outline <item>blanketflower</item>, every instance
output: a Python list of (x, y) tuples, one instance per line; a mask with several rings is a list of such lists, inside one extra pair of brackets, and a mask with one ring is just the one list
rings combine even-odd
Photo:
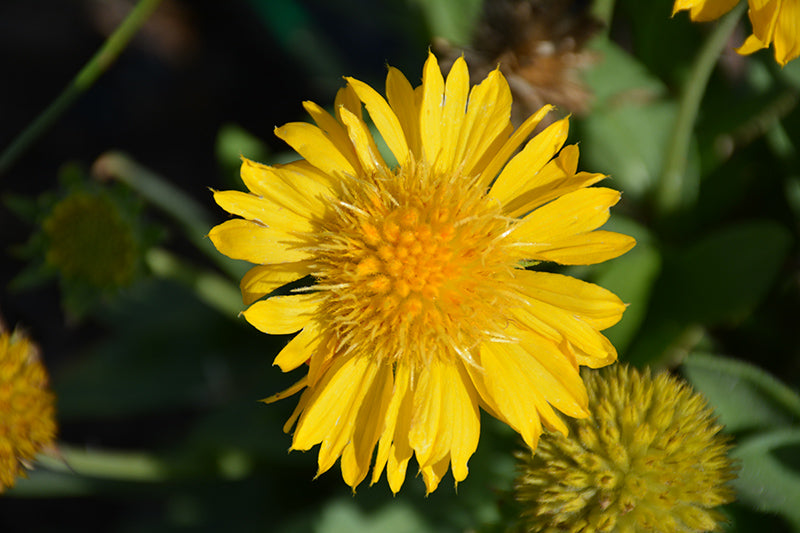
[[(774, 45), (775, 60), (783, 66), (800, 55), (800, 0), (747, 0), (749, 5), (748, 14), (754, 31), (736, 51), (746, 56), (758, 50)], [(675, 0), (673, 15), (682, 10), (689, 10), (692, 21), (707, 21), (715, 19), (730, 11), (740, 0)]]
[[(244, 159), (240, 175), (250, 192), (214, 192), (216, 203), (239, 217), (213, 227), (209, 236), (220, 253), (257, 264), (241, 280), (246, 320), (266, 334), (297, 334), (274, 359), (285, 373), (307, 364), (307, 374), (289, 389), (265, 400), (269, 402), (303, 391), (285, 430), (295, 427), (291, 449), (307, 451), (319, 443), (318, 475), (328, 470), (340, 456), (344, 481), (354, 489), (367, 475), (374, 455), (373, 484), (385, 469), (392, 492), (400, 490), (410, 458), (415, 455), (428, 491), (433, 491), (451, 466), (456, 483), (464, 479), (479, 439), (479, 407), (511, 426), (534, 449), (543, 426), (567, 431), (556, 410), (573, 417), (588, 417), (587, 397), (578, 366), (600, 367), (616, 361), (615, 349), (600, 331), (618, 322), (626, 305), (604, 288), (563, 275), (524, 269), (523, 260), (592, 265), (623, 254), (635, 244), (629, 236), (595, 229), (605, 223), (621, 194), (613, 189), (588, 187), (604, 178), (601, 174), (577, 172), (578, 147), (567, 145), (568, 120), (558, 120), (519, 149), (551, 107), (546, 105), (514, 131), (510, 123), (511, 97), (508, 85), (498, 70), (470, 90), (465, 60), (457, 59), (445, 81), (432, 53), (424, 65), (422, 85), (415, 89), (397, 69), (389, 68), (385, 99), (363, 82), (350, 78), (335, 99), (335, 117), (310, 101), (303, 104), (316, 123), (288, 123), (275, 132), (304, 158), (284, 165), (266, 166)], [(393, 168), (386, 162), (362, 115), (362, 103), (397, 163)], [(273, 295), (275, 289), (304, 278), (314, 280), (303, 287)]]
[(14, 485), (17, 477), (24, 475), (24, 467), (28, 465), (42, 449), (52, 446), (56, 431), (54, 412), (54, 397), (48, 386), (47, 372), (39, 359), (36, 347), (26, 336), (18, 332), (11, 333), (0, 331), (0, 493)]
[(525, 531), (548, 533), (563, 532), (611, 532), (696, 533), (719, 530), (725, 518), (716, 508), (735, 499), (730, 482), (736, 478), (737, 467), (730, 458), (731, 439), (721, 433), (722, 427), (704, 398), (685, 383), (666, 373), (656, 375), (620, 364), (592, 373), (586, 380), (592, 419), (567, 421), (570, 435), (548, 434), (544, 436), (535, 455), (528, 450), (517, 453), (519, 474), (515, 484), (515, 497), (522, 506), (521, 521)]

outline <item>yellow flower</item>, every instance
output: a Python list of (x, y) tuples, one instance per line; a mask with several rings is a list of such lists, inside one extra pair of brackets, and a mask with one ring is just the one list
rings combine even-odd
[[(578, 372), (579, 365), (602, 367), (617, 359), (613, 346), (599, 331), (618, 322), (626, 305), (606, 289), (562, 275), (522, 269), (522, 260), (591, 265), (617, 256), (633, 247), (633, 238), (598, 229), (621, 194), (608, 188), (587, 188), (605, 176), (577, 171), (578, 147), (565, 145), (568, 121), (557, 121), (517, 151), (551, 107), (545, 106), (515, 131), (510, 123), (511, 95), (504, 77), (496, 70), (470, 91), (467, 66), (462, 58), (455, 62), (446, 81), (432, 53), (424, 66), (422, 85), (415, 89), (399, 71), (389, 68), (386, 100), (364, 82), (349, 78), (336, 97), (334, 117), (310, 101), (303, 104), (317, 125), (290, 122), (275, 132), (304, 159), (272, 168), (244, 159), (241, 176), (250, 192), (214, 192), (217, 204), (239, 217), (214, 227), (209, 236), (222, 254), (256, 263), (241, 281), (247, 321), (269, 335), (299, 332), (274, 360), (285, 373), (308, 363), (308, 374), (288, 390), (266, 400), (273, 401), (305, 389), (285, 431), (297, 423), (291, 449), (308, 450), (319, 443), (319, 475), (329, 469), (340, 456), (344, 481), (354, 488), (366, 477), (377, 444), (372, 483), (386, 470), (391, 490), (400, 490), (410, 458), (415, 455), (429, 493), (451, 466), (456, 482), (464, 480), (479, 437), (479, 406), (515, 429), (533, 449), (542, 427), (567, 430), (553, 407), (570, 416), (587, 417), (585, 389)], [(398, 164), (393, 170), (384, 160), (361, 113), (362, 102)], [(277, 287), (312, 275), (314, 285), (259, 301)]]
[(52, 446), (56, 431), (54, 416), (54, 397), (48, 388), (48, 379), (46, 371), (39, 359), (37, 351), (32, 342), (20, 333), (1, 332), (0, 337), (0, 493), (14, 485), (16, 477), (24, 474), (22, 467), (27, 466), (42, 449)]
[(704, 398), (680, 381), (663, 372), (655, 376), (624, 365), (616, 365), (587, 376), (590, 419), (568, 421), (569, 435), (549, 434), (543, 437), (535, 454), (528, 450), (518, 453), (520, 473), (515, 484), (516, 499), (523, 505), (522, 520), (527, 531), (544, 532), (621, 532), (650, 531), (656, 533), (698, 532), (716, 530), (724, 517), (713, 508), (733, 500), (734, 494), (728, 482), (735, 478), (735, 469), (728, 455), (730, 439), (719, 434), (722, 429)]
[[(741, 54), (747, 55), (773, 44), (776, 61), (784, 66), (791, 60), (800, 56), (800, 0), (748, 0), (749, 6), (748, 14), (753, 28), (753, 33), (737, 51)], [(682, 10), (690, 10), (690, 18), (695, 21), (709, 21), (719, 17), (733, 8), (740, 0), (675, 0), (673, 15)]]

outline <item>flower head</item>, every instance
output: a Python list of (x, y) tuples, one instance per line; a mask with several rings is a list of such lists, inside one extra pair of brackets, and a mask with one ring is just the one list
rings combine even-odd
[(654, 376), (623, 365), (616, 365), (587, 376), (589, 406), (594, 418), (567, 421), (569, 436), (550, 434), (543, 437), (535, 454), (528, 450), (518, 453), (520, 473), (515, 486), (516, 499), (523, 505), (523, 521), (528, 531), (611, 532), (648, 531), (668, 533), (716, 530), (722, 516), (712, 508), (733, 500), (733, 490), (727, 483), (736, 477), (729, 455), (729, 440), (719, 434), (721, 427), (702, 396), (680, 381), (665, 373)]
[[(579, 365), (601, 367), (616, 360), (615, 349), (599, 331), (619, 321), (625, 306), (616, 296), (600, 287), (562, 275), (525, 270), (522, 260), (591, 265), (617, 256), (634, 246), (631, 237), (596, 229), (604, 223), (621, 194), (608, 188), (588, 188), (604, 176), (577, 171), (578, 147), (566, 146), (567, 120), (558, 120), (516, 152), (550, 108), (545, 106), (515, 131), (510, 123), (511, 95), (504, 77), (496, 70), (470, 91), (466, 63), (458, 59), (445, 80), (432, 53), (425, 64), (422, 85), (415, 89), (397, 69), (389, 69), (386, 100), (368, 85), (352, 78), (337, 95), (335, 117), (309, 101), (303, 104), (317, 125), (290, 122), (275, 131), (305, 159), (284, 165), (265, 166), (244, 159), (241, 176), (250, 192), (216, 191), (215, 202), (238, 217), (212, 228), (210, 238), (221, 253), (258, 264), (241, 280), (246, 320), (268, 334), (298, 333), (274, 360), (285, 373), (308, 363), (308, 374), (288, 390), (266, 400), (271, 401), (304, 390), (285, 431), (296, 423), (291, 449), (308, 450), (319, 443), (319, 474), (329, 469), (340, 456), (344, 480), (354, 488), (367, 476), (376, 446), (373, 484), (385, 468), (392, 491), (400, 490), (410, 458), (415, 455), (429, 493), (451, 466), (456, 483), (467, 476), (467, 462), (479, 443), (479, 406), (510, 425), (534, 448), (542, 426), (564, 431), (566, 427), (553, 408), (571, 416), (588, 417), (586, 393), (578, 371)], [(379, 151), (362, 114), (362, 102), (398, 164), (392, 169)], [(311, 275), (315, 283), (285, 295), (269, 295), (275, 288)]]
[(65, 279), (82, 283), (101, 289), (121, 287), (130, 284), (135, 276), (138, 258), (137, 244), (132, 226), (125, 220), (112, 200), (102, 193), (85, 191), (71, 193), (54, 206), (51, 214), (44, 220), (43, 227), (49, 246), (46, 256), (47, 262), (56, 268)]
[[(470, 45), (463, 50), (440, 38), (436, 39), (433, 44), (445, 64), (451, 63), (460, 55), (465, 55), (470, 65), (471, 80), (478, 82), (497, 66), (509, 82), (514, 100), (512, 108), (512, 122), (518, 124), (545, 104), (551, 104), (568, 113), (586, 113), (593, 95), (582, 80), (583, 71), (597, 61), (597, 54), (585, 48), (585, 44), (603, 25), (590, 14), (590, 3), (582, 0), (493, 0), (485, 2)], [(557, 118), (545, 117), (540, 129)]]
[[(800, 32), (797, 25), (800, 20), (800, 0), (747, 0), (749, 4), (749, 17), (753, 28), (753, 32), (736, 52), (746, 55), (773, 45), (775, 60), (783, 66), (800, 55)], [(683, 10), (689, 10), (691, 19), (695, 21), (707, 21), (715, 19), (731, 10), (740, 0), (675, 0), (673, 14)]]
[(52, 446), (56, 431), (54, 416), (54, 395), (49, 391), (47, 373), (39, 358), (35, 345), (21, 333), (0, 332), (0, 493), (14, 485), (17, 477), (24, 474), (23, 467), (33, 460), (36, 454), (44, 448)]

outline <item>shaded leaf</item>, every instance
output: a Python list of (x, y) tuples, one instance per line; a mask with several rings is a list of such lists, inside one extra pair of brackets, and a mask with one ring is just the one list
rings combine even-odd
[(800, 429), (784, 429), (757, 435), (740, 443), (734, 451), (733, 456), (742, 462), (738, 480), (734, 482), (740, 500), (753, 506), (758, 510), (778, 513), (787, 518), (796, 529), (800, 528)]
[(690, 382), (707, 397), (729, 432), (739, 432), (748, 430), (783, 427), (793, 422), (800, 423), (800, 396), (770, 374), (749, 363), (703, 353), (692, 353), (683, 364), (683, 370)]

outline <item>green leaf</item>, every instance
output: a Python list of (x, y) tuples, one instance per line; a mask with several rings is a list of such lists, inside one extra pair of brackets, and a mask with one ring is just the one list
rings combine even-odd
[(683, 250), (671, 255), (658, 286), (658, 296), (666, 316), (675, 318), (684, 323), (718, 324), (745, 317), (757, 306), (769, 289), (773, 285), (791, 245), (792, 238), (788, 230), (781, 225), (771, 221), (751, 221), (724, 228), (710, 234)]
[(417, 533), (433, 532), (433, 530), (427, 526), (416, 512), (404, 502), (394, 502), (390, 505), (386, 505), (369, 515), (364, 514), (352, 500), (334, 500), (323, 509), (314, 531), (318, 533)]
[(705, 353), (692, 353), (683, 364), (683, 371), (693, 386), (707, 397), (729, 432), (739, 432), (749, 430), (770, 428), (775, 429), (780, 428), (800, 419), (800, 395), (763, 370), (748, 363)]
[(642, 103), (652, 101), (666, 93), (666, 86), (649, 72), (646, 67), (635, 58), (616, 44), (604, 38), (592, 41), (590, 48), (598, 54), (600, 58), (598, 62), (585, 70), (584, 80), (588, 86), (592, 88), (596, 108), (613, 108), (625, 101), (633, 100)]
[(653, 187), (660, 174), (664, 149), (676, 110), (676, 103), (661, 99), (667, 90), (662, 82), (648, 73), (644, 66), (623, 50), (606, 39), (599, 39), (591, 46), (602, 58), (595, 66), (587, 71), (584, 81), (594, 90), (595, 104), (592, 114), (576, 124), (586, 167), (596, 169), (611, 175), (614, 180), (613, 184), (635, 198), (640, 197)]
[(414, 0), (422, 12), (430, 31), (432, 37), (440, 37), (457, 46), (467, 46), (470, 42), (474, 26), (480, 13), (482, 5), (481, 0)]
[(794, 526), (796, 530), (800, 529), (800, 429), (784, 429), (761, 434), (741, 442), (733, 452), (732, 456), (740, 461), (741, 467), (738, 479), (734, 483), (740, 500), (754, 507), (758, 510), (777, 513), (787, 518)]
[(599, 109), (584, 121), (581, 147), (586, 167), (599, 170), (612, 176), (614, 185), (635, 198), (639, 198), (652, 189), (656, 183), (661, 171), (663, 154), (676, 112), (676, 103), (659, 101), (655, 103), (626, 105), (607, 109)]

